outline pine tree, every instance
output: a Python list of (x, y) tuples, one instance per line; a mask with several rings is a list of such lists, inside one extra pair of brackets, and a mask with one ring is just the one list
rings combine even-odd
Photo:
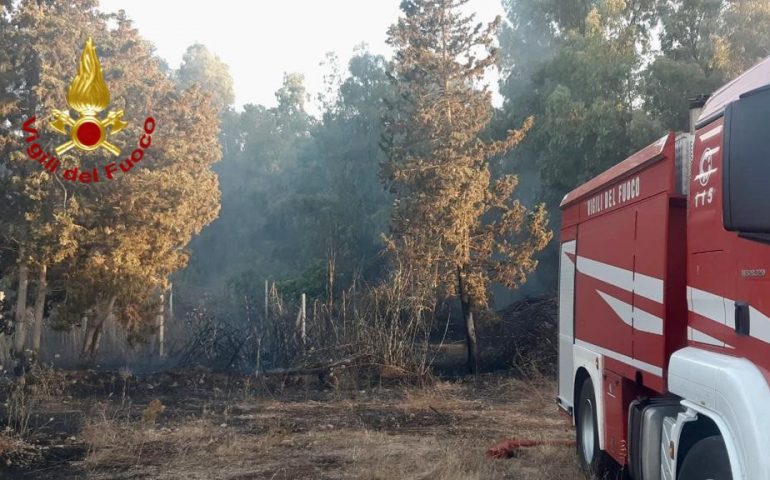
[(493, 45), (500, 19), (485, 25), (460, 12), (465, 0), (404, 0), (401, 5), (403, 16), (388, 31), (388, 43), (396, 49), (391, 74), (396, 96), (385, 119), (386, 132), (382, 143), (388, 157), (382, 168), (383, 178), (395, 197), (391, 223), (390, 247), (401, 263), (417, 275), (417, 290), (459, 296), (466, 327), (469, 369), (478, 371), (479, 358), (474, 312), (488, 305), (490, 282), (496, 282), (515, 289), (537, 265), (534, 255), (551, 240), (543, 205), (529, 211), (513, 197), (518, 178), (508, 175), (493, 181), (489, 163), (493, 158), (512, 149), (523, 139), (534, 120), (528, 118), (519, 129), (510, 131), (501, 141), (486, 142), (481, 138), (492, 117), (491, 95), (487, 88), (478, 88), (486, 71), (495, 64), (497, 53)]

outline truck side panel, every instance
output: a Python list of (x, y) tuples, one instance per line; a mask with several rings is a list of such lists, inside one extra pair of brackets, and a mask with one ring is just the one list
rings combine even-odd
[[(666, 315), (664, 304), (665, 292), (666, 265), (669, 258), (667, 254), (669, 222), (669, 196), (664, 192), (637, 204), (634, 212), (636, 217), (635, 241), (633, 245), (635, 286), (633, 305), (632, 357), (638, 360), (665, 370), (666, 364), (666, 356), (664, 338), (664, 319)], [(641, 371), (636, 379), (642, 384), (658, 391), (664, 391), (664, 377)], [(679, 317), (679, 322), (683, 323), (683, 317)], [(680, 242), (684, 244), (683, 237)]]

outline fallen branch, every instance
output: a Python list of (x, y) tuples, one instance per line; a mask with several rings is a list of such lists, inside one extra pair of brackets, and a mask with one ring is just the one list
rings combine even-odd
[(452, 417), (439, 411), (435, 408), (433, 406), (429, 406), (430, 411), (431, 410), (438, 416), (445, 421), (451, 421)]
[(334, 368), (353, 365), (355, 361), (363, 357), (365, 355), (359, 355), (322, 365), (306, 367), (301, 367), (285, 369), (277, 369), (269, 370), (256, 374), (259, 376), (280, 376), (303, 375), (308, 375), (324, 373)]

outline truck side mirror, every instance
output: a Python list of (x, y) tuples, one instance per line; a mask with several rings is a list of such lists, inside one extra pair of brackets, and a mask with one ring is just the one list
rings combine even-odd
[(770, 233), (770, 85), (744, 94), (726, 107), (724, 115), (723, 154), (723, 220), (725, 230), (751, 234)]

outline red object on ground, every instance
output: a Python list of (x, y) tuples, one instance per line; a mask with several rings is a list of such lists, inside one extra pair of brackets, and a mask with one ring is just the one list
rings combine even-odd
[(516, 450), (522, 448), (545, 445), (562, 446), (576, 446), (575, 441), (571, 440), (552, 441), (542, 440), (507, 439), (501, 442), (487, 450), (486, 455), (489, 458), (495, 458), (502, 459), (514, 457)]

